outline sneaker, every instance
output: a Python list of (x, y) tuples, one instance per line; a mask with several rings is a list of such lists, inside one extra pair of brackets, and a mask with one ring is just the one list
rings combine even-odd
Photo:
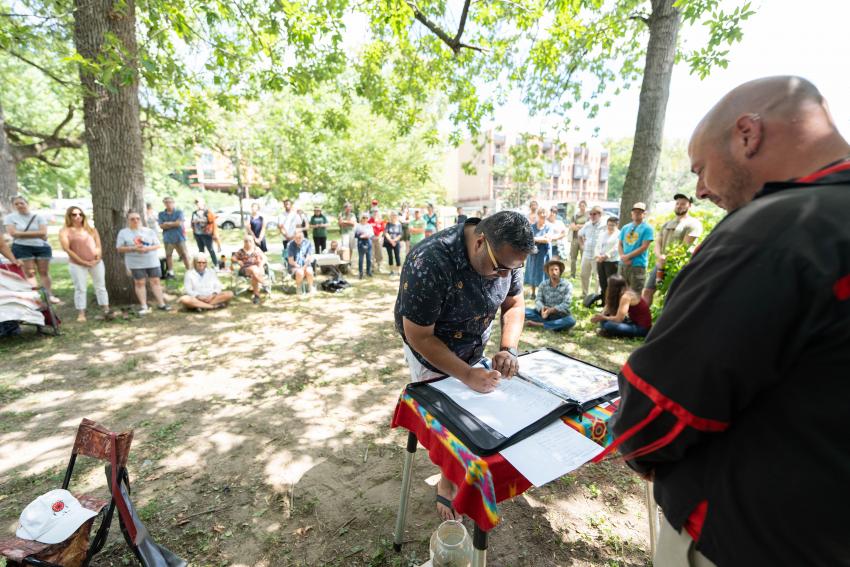
[(252, 298), (252, 303), (256, 305), (260, 304), (260, 299), (259, 295), (254, 295)]
[(171, 280), (176, 278), (175, 274), (172, 272), (166, 272), (163, 279), (167, 280)]
[(147, 306), (145, 305), (140, 308), (137, 312), (138, 315), (146, 315), (150, 313), (151, 313), (151, 309)]
[(171, 306), (167, 304), (163, 304), (158, 306), (157, 309), (161, 311), (171, 311)]

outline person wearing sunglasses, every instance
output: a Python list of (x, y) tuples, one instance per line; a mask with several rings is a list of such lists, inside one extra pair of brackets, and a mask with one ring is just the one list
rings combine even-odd
[(233, 298), (233, 292), (224, 290), (215, 269), (208, 269), (208, 261), (205, 255), (198, 254), (192, 261), (193, 269), (188, 270), (184, 277), (184, 294), (177, 301), (186, 308), (203, 311), (226, 307), (228, 302)]
[(111, 318), (108, 295), (105, 283), (105, 268), (102, 258), (101, 240), (98, 231), (90, 225), (83, 210), (73, 206), (66, 210), (64, 227), (59, 231), (59, 241), (64, 251), (68, 254), (69, 262), (69, 270), (74, 287), (74, 302), (78, 313), (77, 322), (86, 322), (87, 290), (87, 282), (89, 275), (92, 280), (98, 305), (102, 308), (105, 318)]
[[(524, 323), (525, 305), (523, 298), (523, 265), (534, 244), (531, 227), (524, 215), (511, 211), (502, 211), (484, 219), (473, 218), (450, 227), (421, 242), (411, 250), (402, 268), (399, 290), (394, 310), (396, 331), (401, 335), (405, 356), (414, 382), (446, 374), (456, 377), (473, 390), (484, 393), (493, 391), (502, 377), (509, 378), (518, 372), (517, 347)], [(450, 502), (457, 489), (448, 479), (441, 478), (437, 487), (437, 511), (444, 520), (456, 518)], [(491, 334), (496, 314), (501, 309), (501, 334), (498, 352), (493, 356), (491, 369), (474, 367), (482, 358)]]
[(131, 210), (128, 214), (128, 226), (120, 230), (116, 239), (117, 251), (124, 255), (125, 266), (132, 276), (136, 295), (140, 303), (139, 315), (145, 315), (151, 312), (147, 304), (147, 295), (146, 282), (149, 282), (159, 310), (170, 311), (171, 307), (165, 302), (161, 285), (161, 270), (158, 251), (161, 247), (155, 231), (142, 225), (140, 213)]

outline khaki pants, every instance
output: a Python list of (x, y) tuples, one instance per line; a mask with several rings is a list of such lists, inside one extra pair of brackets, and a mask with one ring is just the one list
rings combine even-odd
[(686, 530), (682, 529), (681, 532), (677, 532), (662, 514), (660, 520), (660, 528), (653, 563), (654, 567), (716, 567), (715, 564), (698, 551), (695, 543)]
[[(596, 272), (596, 260), (592, 257), (584, 257), (583, 255), (581, 265), (581, 276), (582, 300), (587, 296), (589, 292), (594, 293), (599, 293), (599, 284)], [(591, 290), (591, 283), (593, 283), (593, 287)]]
[(574, 278), (576, 274), (576, 268), (577, 260), (581, 252), (581, 248), (577, 234), (578, 233), (572, 233), (570, 248), (570, 277)]
[(372, 252), (373, 256), (373, 273), (379, 273), (381, 263), (383, 259), (382, 250), (382, 236), (376, 236), (372, 238), (373, 250)]
[(643, 290), (646, 278), (646, 267), (637, 267), (620, 263), (620, 275), (622, 275), (631, 289), (637, 293), (640, 294)]

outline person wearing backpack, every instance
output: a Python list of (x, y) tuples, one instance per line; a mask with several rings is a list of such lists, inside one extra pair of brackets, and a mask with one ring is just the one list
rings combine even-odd
[(8, 233), (13, 239), (11, 252), (16, 259), (21, 262), (26, 278), (33, 287), (37, 287), (36, 270), (41, 284), (46, 290), (51, 303), (58, 304), (62, 302), (52, 294), (52, 284), (49, 273), (49, 266), (52, 256), (52, 249), (47, 240), (48, 222), (42, 215), (30, 212), (28, 202), (24, 197), (19, 195), (14, 198), (12, 203), (16, 211), (5, 216), (4, 221)]
[(212, 261), (212, 265), (218, 265), (218, 260), (213, 243), (215, 230), (216, 226), (215, 221), (215, 215), (206, 207), (203, 199), (199, 198), (195, 200), (196, 208), (191, 217), (191, 223), (193, 232), (198, 248), (199, 253), (203, 254), (206, 249), (210, 255)]

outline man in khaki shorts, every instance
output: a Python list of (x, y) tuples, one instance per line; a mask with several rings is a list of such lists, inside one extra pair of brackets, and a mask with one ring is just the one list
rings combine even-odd
[(166, 209), (158, 213), (157, 222), (162, 231), (162, 237), (165, 250), (165, 256), (167, 269), (164, 279), (171, 279), (175, 278), (173, 267), (172, 253), (176, 250), (187, 271), (191, 268), (190, 264), (186, 241), (184, 226), (184, 213), (179, 209), (175, 208), (175, 203), (173, 197), (167, 197), (162, 201)]
[(343, 211), (338, 216), (338, 223), (340, 230), (340, 241), (339, 245), (341, 252), (341, 256), (344, 261), (350, 261), (352, 257), (353, 252), (356, 248), (356, 242), (354, 238), (354, 228), (357, 223), (356, 217), (352, 211), (352, 203), (345, 203)]

